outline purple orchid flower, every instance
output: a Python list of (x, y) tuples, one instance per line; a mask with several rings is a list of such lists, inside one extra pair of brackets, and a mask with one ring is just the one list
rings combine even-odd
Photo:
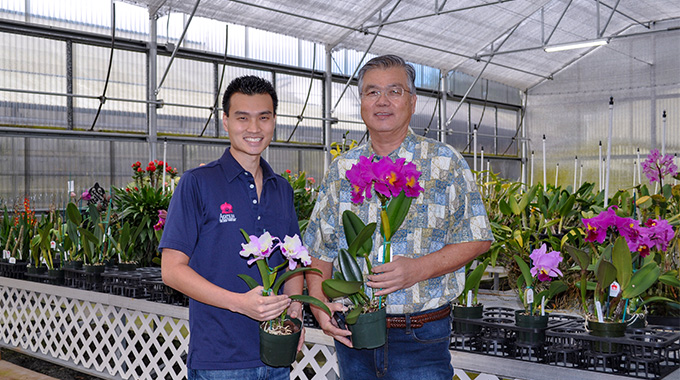
[(545, 252), (548, 250), (545, 243), (539, 248), (533, 250), (530, 256), (533, 266), (530, 271), (533, 277), (537, 277), (540, 282), (549, 281), (553, 277), (563, 276), (562, 272), (558, 269), (558, 265), (563, 259), (559, 251), (555, 251)]
[(647, 228), (646, 235), (651, 243), (649, 247), (654, 246), (662, 251), (666, 251), (670, 242), (674, 236), (674, 231), (672, 226), (664, 219), (649, 219), (645, 224)]
[(595, 217), (581, 219), (587, 231), (587, 235), (585, 239), (586, 242), (591, 242), (596, 241), (599, 243), (603, 243), (606, 237), (606, 233), (608, 228), (616, 225), (617, 216), (615, 212), (616, 206), (612, 206), (607, 210), (602, 212)]
[(650, 183), (657, 182), (661, 182), (667, 175), (674, 176), (678, 174), (678, 167), (675, 165), (673, 156), (669, 154), (662, 156), (658, 149), (653, 149), (647, 157), (647, 159), (641, 163), (643, 171)]
[(375, 182), (375, 191), (386, 197), (395, 197), (399, 195), (402, 183), (405, 183), (401, 174), (401, 169), (406, 159), (398, 159), (396, 163), (386, 156), (374, 164)]
[(354, 165), (346, 172), (346, 176), (348, 179), (352, 188), (352, 203), (362, 203), (364, 198), (371, 199), (371, 187), (375, 177), (372, 164), (373, 154), (369, 157), (361, 156), (358, 163)]

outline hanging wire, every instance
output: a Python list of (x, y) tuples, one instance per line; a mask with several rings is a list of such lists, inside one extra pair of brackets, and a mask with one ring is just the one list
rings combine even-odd
[(314, 74), (316, 59), (316, 43), (314, 43), (313, 54), (313, 60), (312, 67), (310, 75), (310, 82), (308, 90), (304, 104), (302, 109), (300, 113), (297, 117), (297, 122), (291, 133), (286, 141), (287, 144), (289, 142), (296, 131), (299, 125), (304, 118), (304, 113), (307, 107), (314, 81)]
[(114, 50), (115, 38), (116, 25), (115, 10), (115, 3), (112, 2), (112, 23), (111, 30), (112, 28), (111, 39), (111, 44), (109, 60), (106, 79), (103, 91), (101, 96), (99, 97), (100, 103), (96, 114), (90, 129), (88, 131), (93, 131), (103, 106), (106, 101), (106, 94), (109, 82), (112, 66), (113, 57), (115, 49)]
[(217, 114), (219, 98), (221, 93), (227, 64), (227, 56), (229, 36), (228, 29), (228, 24), (226, 24), (225, 31), (226, 36), (225, 37), (225, 45), (223, 65), (220, 81), (213, 105), (212, 110), (201, 132), (198, 137), (202, 137), (206, 130), (213, 116)]

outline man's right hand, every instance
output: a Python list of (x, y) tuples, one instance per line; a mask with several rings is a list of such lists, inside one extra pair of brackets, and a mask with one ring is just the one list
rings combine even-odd
[[(327, 314), (314, 306), (311, 306), (312, 311), (319, 325), (326, 335), (330, 336), (339, 342), (349, 347), (353, 347), (351, 341), (348, 337), (352, 335), (349, 330), (339, 328), (337, 322)], [(326, 303), (332, 313), (336, 312), (346, 312), (347, 308), (343, 305), (339, 303), (330, 303)]]
[(259, 286), (241, 295), (239, 304), (234, 307), (233, 311), (243, 314), (253, 319), (260, 321), (266, 321), (271, 320), (279, 316), (289, 305), (291, 301), (287, 295), (262, 296), (263, 287)]

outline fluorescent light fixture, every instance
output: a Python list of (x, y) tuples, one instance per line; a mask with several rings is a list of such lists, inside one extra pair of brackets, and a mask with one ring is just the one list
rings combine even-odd
[(592, 47), (600, 46), (608, 44), (608, 41), (605, 39), (599, 39), (597, 40), (587, 41), (565, 44), (552, 46), (543, 48), (548, 53), (552, 52), (556, 52), (560, 51), (576, 49)]

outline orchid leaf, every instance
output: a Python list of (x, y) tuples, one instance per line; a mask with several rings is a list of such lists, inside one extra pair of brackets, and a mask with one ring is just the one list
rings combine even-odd
[(374, 222), (363, 227), (352, 243), (349, 247), (348, 250), (353, 257), (361, 256), (363, 257), (367, 256), (370, 252), (372, 248), (372, 240), (371, 238), (376, 228), (376, 223)]
[(508, 199), (508, 205), (514, 215), (519, 215), (521, 211), (514, 196), (510, 196)]
[(590, 263), (590, 258), (588, 254), (584, 251), (574, 247), (570, 245), (565, 245), (564, 247), (567, 252), (578, 265), (582, 268), (587, 268)]
[(278, 294), (279, 289), (282, 284), (291, 276), (304, 271), (310, 271), (322, 274), (322, 273), (319, 269), (308, 267), (299, 267), (295, 269), (287, 271), (280, 276), (272, 286), (272, 291), (274, 294)]
[[(411, 205), (413, 198), (407, 196), (403, 190), (397, 197), (391, 199), (387, 207), (387, 211), (389, 223), (390, 230), (392, 235), (397, 231), (405, 219), (407, 215)], [(384, 237), (384, 232), (381, 223), (381, 233)]]
[(243, 274), (238, 274), (237, 276), (243, 280), (244, 280), (251, 290), (255, 288), (261, 284), (258, 284), (256, 280), (254, 280), (251, 276)]
[(68, 204), (66, 208), (66, 212), (69, 220), (77, 226), (79, 226), (82, 222), (82, 216), (76, 205), (73, 203), (68, 203)]
[(509, 206), (505, 199), (501, 199), (499, 202), (499, 206), (500, 210), (503, 215), (508, 216), (512, 215), (512, 211)]
[(552, 281), (549, 288), (548, 293), (547, 299), (551, 299), (552, 298), (556, 295), (565, 291), (568, 289), (567, 285), (562, 281), (557, 280), (559, 281)]
[(657, 280), (660, 273), (660, 269), (656, 263), (651, 263), (646, 265), (636, 272), (631, 278), (629, 286), (623, 288), (622, 298), (626, 298), (628, 299), (636, 297), (643, 293), (653, 285)]
[(481, 279), (489, 263), (490, 258), (486, 258), (483, 262), (478, 264), (476, 268), (469, 273), (465, 281), (465, 285), (463, 293), (466, 298), (469, 290), (472, 290), (475, 298), (477, 294), (479, 287)]
[(357, 293), (362, 289), (363, 283), (358, 281), (347, 281), (340, 279), (327, 279), (322, 282), (322, 288), (324, 293), (331, 299), (341, 297), (348, 296)]
[(523, 194), (522, 198), (519, 203), (518, 206), (520, 210), (521, 211), (525, 210), (529, 204), (535, 197), (536, 190), (538, 185), (534, 185), (534, 186), (530, 188), (527, 192)]
[(524, 280), (526, 286), (529, 287), (533, 282), (533, 278), (531, 275), (530, 269), (528, 265), (526, 263), (520, 256), (516, 255), (513, 256), (519, 267), (522, 273)]
[(340, 269), (344, 276), (347, 281), (359, 281), (363, 282), (363, 277), (361, 269), (358, 264), (355, 258), (345, 249), (340, 249), (338, 256), (338, 262)]
[(614, 245), (612, 252), (612, 261), (616, 269), (617, 275), (617, 279), (621, 286), (621, 289), (625, 289), (628, 285), (631, 279), (632, 273), (632, 259), (630, 251), (624, 237), (618, 237)]
[(332, 314), (329, 308), (321, 301), (314, 297), (307, 295), (290, 295), (289, 298), (293, 300), (299, 301), (305, 303), (318, 307), (330, 316)]
[(596, 275), (598, 282), (599, 286), (603, 289), (608, 288), (612, 282), (616, 279), (616, 268), (610, 261), (602, 260), (599, 264), (596, 271)]
[(559, 210), (559, 214), (564, 218), (565, 217), (571, 212), (572, 212), (576, 199), (576, 198), (573, 194), (566, 198), (566, 200)]
[[(342, 215), (343, 227), (348, 245), (350, 247), (350, 251), (355, 258), (357, 254), (366, 253), (372, 251), (372, 241), (370, 238), (373, 232), (371, 232), (368, 237), (362, 233), (367, 227), (357, 215), (347, 209)], [(374, 223), (373, 231), (375, 230), (375, 223)], [(356, 249), (351, 249), (354, 245)]]
[(671, 274), (667, 273), (664, 274), (660, 276), (659, 276), (658, 280), (664, 284), (671, 286), (680, 288), (680, 280), (675, 276)]
[(362, 312), (362, 308), (360, 307), (356, 307), (353, 309), (346, 315), (345, 320), (347, 324), (355, 324), (357, 321), (359, 316)]
[(677, 303), (677, 301), (666, 297), (656, 296), (653, 297), (650, 297), (646, 299), (638, 305), (638, 308), (642, 307), (643, 305), (654, 302), (676, 303)]

